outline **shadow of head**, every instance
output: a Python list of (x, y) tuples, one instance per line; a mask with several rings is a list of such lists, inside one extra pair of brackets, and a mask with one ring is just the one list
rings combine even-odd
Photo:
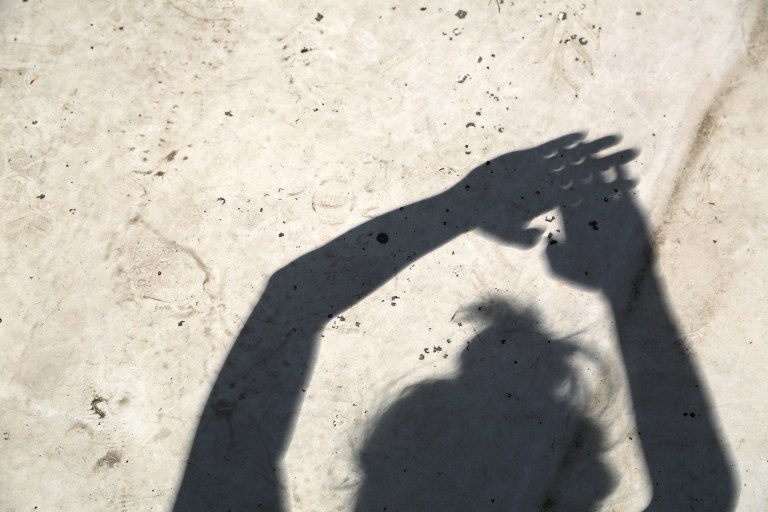
[(584, 391), (569, 360), (579, 349), (570, 342), (552, 339), (538, 329), (538, 322), (533, 312), (520, 310), (506, 301), (496, 299), (472, 306), (465, 317), (480, 329), (462, 351), (459, 371), (454, 378), (423, 382), (410, 388), (382, 414), (363, 447), (360, 457), (364, 478), (358, 494), (356, 510), (451, 510), (497, 510), (502, 509), (539, 510), (547, 504), (563, 510), (590, 510), (614, 487), (614, 480), (600, 456), (604, 448), (603, 436), (592, 420), (584, 414)]

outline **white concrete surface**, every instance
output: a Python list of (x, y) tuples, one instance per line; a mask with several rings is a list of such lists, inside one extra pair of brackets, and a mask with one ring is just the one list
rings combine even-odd
[[(144, 2), (15, 0), (0, 3), (0, 101), (2, 105), (0, 197), (0, 510), (173, 510), (203, 407), (227, 355), (273, 273), (370, 219), (447, 190), (485, 161), (583, 130), (593, 139), (615, 133), (624, 139), (608, 151), (636, 148), (640, 155), (624, 167), (638, 183), (633, 197), (650, 225), (661, 291), (712, 410), (698, 412), (710, 420), (733, 478), (734, 503), (719, 507), (696, 494), (689, 510), (768, 510), (768, 436), (766, 316), (768, 212), (764, 205), (768, 156), (768, 38), (765, 3), (759, 1), (513, 2), (250, 2), (243, 0), (148, 0)], [(364, 486), (366, 442), (388, 433), (383, 420), (411, 406), (404, 396), (450, 397), (461, 383), (464, 347), (486, 326), (472, 306), (492, 296), (536, 313), (541, 337), (570, 339), (577, 348), (571, 381), (549, 382), (547, 374), (565, 368), (530, 361), (530, 389), (551, 389), (563, 401), (549, 404), (553, 426), (570, 406), (594, 422), (604, 439), (600, 462), (613, 484), (589, 510), (645, 510), (655, 495), (647, 451), (637, 434), (636, 411), (643, 399), (633, 395), (609, 300), (554, 274), (546, 257), (546, 233), (562, 229), (568, 209), (538, 215), (531, 224), (546, 230), (533, 248), (505, 245), (473, 229), (426, 253), (328, 322), (320, 335), (284, 457), (279, 491), (293, 511), (352, 510)], [(523, 510), (576, 510), (565, 498), (525, 497), (559, 461), (534, 451), (525, 471), (510, 470), (510, 496), (497, 502)], [(674, 434), (665, 451), (681, 471), (660, 478), (687, 486), (686, 454), (708, 451), (696, 439)], [(417, 436), (438, 415), (447, 414), (446, 439), (471, 421), (437, 406), (428, 418), (391, 428)], [(469, 444), (487, 448), (508, 432), (496, 419)], [(515, 438), (531, 451), (550, 444), (536, 428), (525, 428)], [(232, 447), (253, 434), (239, 420), (232, 424)], [(654, 331), (658, 318), (647, 314), (635, 323)], [(570, 446), (557, 427), (550, 446)], [(473, 468), (465, 479), (483, 481), (485, 468)], [(406, 450), (433, 452), (405, 437)]]

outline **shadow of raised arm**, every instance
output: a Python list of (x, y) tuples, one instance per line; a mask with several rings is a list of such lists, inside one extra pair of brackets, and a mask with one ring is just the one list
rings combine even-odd
[(697, 366), (675, 322), (663, 293), (650, 232), (645, 220), (633, 198), (633, 183), (626, 179), (623, 166), (615, 167), (615, 180), (609, 181), (605, 174), (576, 186), (578, 200), (566, 204), (562, 211), (566, 241), (546, 247), (548, 259), (555, 274), (573, 283), (601, 291), (609, 303), (615, 318), (617, 334), (628, 378), (640, 443), (652, 484), (652, 499), (646, 510), (730, 511), (735, 507), (736, 489), (735, 476), (726, 454), (725, 444), (716, 427), (712, 406)]

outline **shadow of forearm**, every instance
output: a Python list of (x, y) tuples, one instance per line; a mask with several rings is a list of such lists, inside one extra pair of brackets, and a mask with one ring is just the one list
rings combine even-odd
[(653, 496), (647, 510), (676, 510), (729, 511), (735, 509), (737, 481), (722, 435), (718, 431), (712, 405), (699, 371), (690, 351), (673, 320), (661, 290), (660, 282), (651, 259), (634, 279), (634, 285), (627, 288), (623, 305), (615, 292), (609, 294), (616, 317), (618, 336), (628, 376), (640, 441), (651, 479)]
[(355, 227), (324, 245), (298, 258), (273, 274), (229, 353), (203, 410), (174, 510), (282, 510), (281, 462), (291, 438), (303, 392), (312, 370), (320, 332), (328, 321), (370, 294), (408, 265), (466, 231), (463, 219), (451, 211), (451, 198), (445, 193), (397, 209)]

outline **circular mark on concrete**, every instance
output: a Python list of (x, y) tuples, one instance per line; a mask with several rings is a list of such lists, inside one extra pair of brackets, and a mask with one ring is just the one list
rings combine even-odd
[(313, 210), (317, 215), (320, 222), (324, 224), (335, 225), (342, 224), (349, 216), (354, 206), (355, 196), (351, 189), (351, 184), (339, 178), (332, 178), (322, 182), (314, 193), (312, 199), (312, 206)]

